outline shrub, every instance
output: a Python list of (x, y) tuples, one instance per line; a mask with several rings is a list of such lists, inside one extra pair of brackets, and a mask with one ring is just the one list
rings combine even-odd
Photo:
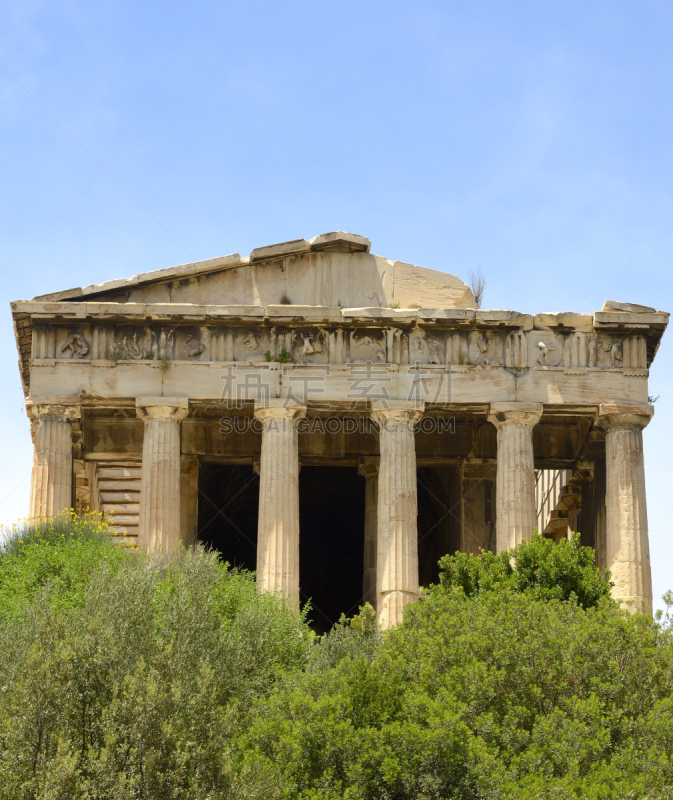
[(109, 532), (107, 524), (100, 514), (94, 512), (80, 515), (72, 511), (56, 517), (24, 522), (3, 531), (0, 548), (0, 621), (22, 613), (28, 602), (46, 588), (43, 600), (58, 609), (83, 604), (85, 588), (92, 573), (104, 562), (115, 564), (124, 560), (128, 555), (124, 548), (112, 545), (115, 541)]
[(595, 607), (601, 599), (609, 597), (612, 585), (609, 571), (598, 569), (595, 564), (595, 554), (593, 548), (581, 546), (579, 534), (573, 534), (571, 538), (555, 544), (552, 540), (542, 536), (535, 531), (530, 540), (523, 542), (513, 550), (496, 555), (490, 552), (482, 552), (477, 555), (461, 553), (446, 556), (440, 560), (440, 587), (445, 590), (459, 588), (468, 596), (474, 596), (480, 592), (509, 590), (519, 592), (529, 592), (539, 600), (570, 600), (572, 596), (583, 608)]
[[(19, 599), (0, 619), (0, 800), (37, 800), (261, 798), (265, 800), (514, 800), (540, 798), (607, 800), (665, 800), (673, 790), (673, 634), (667, 614), (658, 621), (625, 612), (609, 597), (609, 576), (593, 568), (593, 554), (575, 540), (558, 546), (537, 537), (506, 555), (452, 556), (442, 560), (441, 581), (407, 609), (401, 626), (381, 634), (369, 605), (316, 641), (304, 621), (280, 596), (257, 593), (252, 574), (231, 569), (200, 547), (171, 556), (117, 549), (94, 528), (78, 537), (53, 532), (22, 538), (0, 555), (0, 571)], [(51, 565), (42, 576), (34, 567), (39, 556)]]
[[(267, 775), (254, 766), (237, 768), (232, 753), (234, 738), (245, 728), (252, 702), (266, 695), (282, 673), (304, 669), (313, 636), (303, 620), (279, 596), (258, 594), (251, 574), (234, 571), (201, 548), (171, 556), (118, 549), (105, 539), (39, 533), (33, 541), (19, 540), (20, 550), (1, 556), (2, 568), (9, 559), (14, 566), (4, 588), (30, 586), (30, 591), (22, 591), (13, 612), (0, 620), (0, 798), (145, 797), (149, 798), (268, 797), (271, 790)], [(57, 565), (44, 580), (35, 578), (36, 551), (44, 564)]]
[(580, 546), (577, 538), (557, 546), (537, 535), (510, 553), (448, 556), (441, 560), (441, 583), (425, 592), (418, 603), (407, 607), (403, 624), (383, 635), (367, 632), (371, 613), (366, 609), (349, 624), (344, 620), (317, 644), (305, 673), (286, 675), (269, 696), (256, 702), (252, 726), (239, 745), (246, 763), (261, 763), (276, 776), (281, 798), (385, 800), (516, 798), (669, 798), (673, 787), (673, 639), (670, 631), (643, 615), (630, 615), (609, 597), (609, 574), (595, 569), (592, 550)]

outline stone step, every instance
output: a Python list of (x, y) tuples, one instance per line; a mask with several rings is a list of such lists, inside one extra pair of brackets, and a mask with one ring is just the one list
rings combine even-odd
[(108, 513), (112, 512), (115, 514), (126, 513), (138, 515), (139, 513), (139, 502), (104, 502), (103, 507), (103, 512)]
[(99, 489), (101, 492), (106, 491), (140, 491), (141, 481), (137, 480), (126, 479), (124, 480), (99, 480)]
[(103, 503), (115, 503), (119, 502), (139, 504), (140, 500), (140, 491), (128, 491), (124, 489), (123, 490), (113, 491), (101, 491), (101, 499)]
[(567, 509), (571, 509), (576, 508), (581, 504), (581, 496), (574, 494), (568, 494), (566, 495), (562, 495), (559, 501), (559, 505), (561, 505)]
[(137, 527), (139, 523), (139, 517), (137, 514), (129, 515), (115, 513), (111, 516), (105, 518), (109, 523), (113, 523), (115, 527), (129, 525)]
[(108, 479), (129, 478), (140, 479), (141, 475), (141, 467), (99, 467), (97, 472), (99, 479)]
[(115, 524), (109, 526), (109, 530), (114, 533), (119, 534), (126, 534), (130, 536), (138, 537), (138, 525), (119, 525)]

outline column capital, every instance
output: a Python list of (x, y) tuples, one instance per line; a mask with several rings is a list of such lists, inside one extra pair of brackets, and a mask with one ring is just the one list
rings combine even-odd
[(136, 412), (139, 417), (146, 421), (150, 419), (169, 419), (179, 422), (187, 415), (189, 408), (189, 402), (188, 398), (169, 397), (142, 397), (136, 399)]
[(358, 469), (358, 473), (366, 479), (372, 478), (378, 475), (380, 463), (380, 457), (376, 456), (366, 456), (360, 458)]
[(273, 399), (263, 402), (255, 402), (254, 411), (254, 416), (264, 424), (272, 420), (280, 421), (293, 422), (305, 417), (307, 409), (305, 404), (293, 403), (289, 403), (280, 399)]
[(389, 400), (385, 401), (375, 400), (372, 404), (371, 416), (374, 422), (381, 427), (385, 426), (387, 428), (392, 425), (406, 425), (411, 427), (422, 418), (425, 408), (424, 400), (412, 404), (406, 401), (401, 401)]
[(58, 421), (72, 421), (81, 417), (81, 400), (79, 396), (44, 396), (27, 399), (26, 406), (28, 415), (34, 420), (47, 419)]
[(629, 428), (633, 428), (641, 430), (647, 426), (651, 419), (654, 413), (654, 409), (652, 405), (643, 404), (639, 405), (600, 404), (598, 412), (598, 424), (607, 432), (620, 429)]
[(512, 427), (525, 427), (532, 428), (539, 420), (543, 412), (543, 404), (539, 403), (504, 402), (496, 402), (490, 404), (490, 408), (488, 419), (497, 429)]

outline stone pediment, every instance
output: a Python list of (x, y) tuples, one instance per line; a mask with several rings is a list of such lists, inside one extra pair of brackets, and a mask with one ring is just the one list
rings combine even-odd
[(305, 240), (301, 239), (254, 249), (248, 258), (235, 254), (137, 275), (132, 277), (41, 296), (34, 299), (42, 301), (77, 301), (92, 300), (123, 303), (168, 303), (206, 305), (270, 306), (274, 305), (327, 306), (350, 308), (374, 307), (451, 309), (476, 307), (474, 296), (468, 285), (454, 275), (370, 254), (370, 240), (356, 234), (333, 232)]

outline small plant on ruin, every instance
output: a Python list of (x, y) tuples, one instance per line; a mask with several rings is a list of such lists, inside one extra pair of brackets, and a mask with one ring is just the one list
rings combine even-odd
[(166, 356), (159, 358), (160, 364), (160, 369), (164, 372), (170, 369), (172, 365), (170, 359)]
[(482, 307), (483, 298), (487, 283), (485, 276), (481, 267), (479, 267), (475, 270), (471, 270), (468, 274), (468, 284), (473, 293), (475, 298), (476, 306), (478, 309)]
[(264, 357), (268, 363), (273, 361), (273, 357), (270, 351), (268, 349), (264, 354)]
[(152, 351), (148, 351), (145, 356), (145, 359), (148, 360), (154, 360), (155, 356), (154, 352)]
[(284, 347), (280, 353), (278, 357), (278, 361), (283, 364), (291, 363), (292, 359), (292, 355)]
[(400, 309), (400, 303), (398, 302), (393, 302), (395, 303), (391, 303), (389, 306), (390, 309)]

